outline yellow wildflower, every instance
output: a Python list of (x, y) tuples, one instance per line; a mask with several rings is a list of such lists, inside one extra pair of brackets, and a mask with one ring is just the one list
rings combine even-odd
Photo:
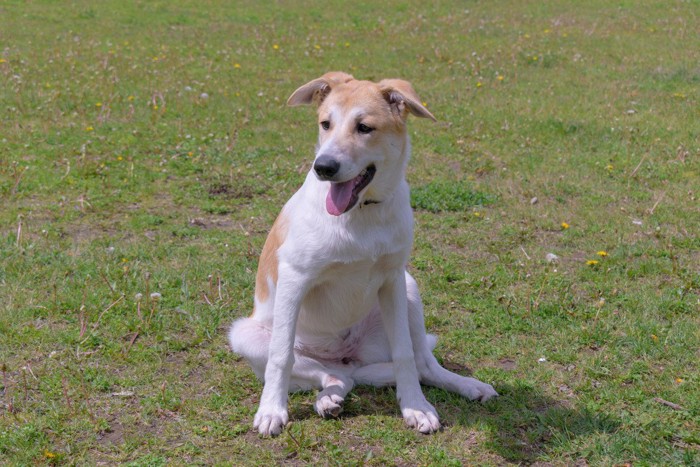
[(482, 87), (482, 83), (480, 81), (476, 83), (476, 86), (477, 88)]
[(49, 459), (53, 459), (56, 458), (56, 454), (46, 449), (45, 449), (43, 454), (45, 458)]
[(132, 101), (136, 98), (132, 95), (128, 96), (128, 101)]
[(272, 46), (274, 50), (278, 50), (279, 49), (279, 45), (277, 44), (273, 44), (273, 46)]
[(504, 76), (502, 75), (498, 75), (497, 78), (498, 81), (502, 81), (504, 80)]
[(241, 65), (238, 63), (234, 63), (234, 68), (241, 68)]
[(606, 251), (600, 250), (602, 251), (598, 251), (596, 254), (601, 257), (605, 257), (609, 255), (608, 254)]
[(5, 59), (1, 59), (0, 57), (0, 64), (5, 63), (6, 63), (6, 60)]
[(98, 102), (94, 105), (99, 108), (100, 107), (102, 107), (102, 103), (100, 102)]
[(651, 335), (652, 340), (656, 342), (657, 340), (658, 342), (658, 336), (657, 336), (654, 334)]
[(675, 382), (679, 384), (683, 382), (683, 379), (679, 378), (677, 378), (676, 377)]
[(571, 226), (568, 223), (564, 222), (563, 222), (560, 224), (562, 229), (565, 230), (569, 228)]
[(85, 131), (89, 132), (94, 131), (94, 128), (91, 126), (87, 126), (85, 129)]
[(124, 160), (123, 159), (123, 158), (120, 154), (118, 157), (117, 155), (117, 160), (120, 161)]
[(586, 264), (590, 266), (594, 266), (598, 264), (600, 262), (597, 260), (590, 260), (586, 261)]

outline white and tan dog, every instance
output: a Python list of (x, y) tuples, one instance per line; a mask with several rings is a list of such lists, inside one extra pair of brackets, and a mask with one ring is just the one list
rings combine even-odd
[(298, 88), (288, 100), (288, 106), (317, 103), (320, 132), (314, 165), (301, 188), (289, 200), (275, 222), (263, 248), (256, 279), (255, 306), (252, 316), (235, 321), (228, 336), (233, 350), (248, 360), (257, 376), (265, 382), (254, 425), (262, 435), (279, 435), (288, 421), (288, 391), (319, 389), (314, 409), (323, 417), (339, 415), (344, 398), (354, 384), (395, 385), (405, 423), (423, 433), (433, 433), (441, 427), (435, 410), (425, 398), (419, 383), (447, 389), (470, 399), (485, 401), (497, 395), (492, 386), (471, 378), (459, 376), (441, 367), (431, 352), (437, 339), (425, 332), (422, 304), (415, 280), (405, 271), (412, 245), (413, 219), (405, 173), (410, 154), (410, 144), (406, 126), (407, 114), (434, 119), (407, 81), (391, 79), (377, 83), (356, 80), (348, 74), (333, 71)]

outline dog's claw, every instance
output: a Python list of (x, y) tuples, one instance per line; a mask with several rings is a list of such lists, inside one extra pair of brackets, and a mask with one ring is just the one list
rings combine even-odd
[(405, 421), (408, 426), (415, 429), (421, 433), (425, 434), (429, 434), (437, 432), (441, 426), (437, 415), (433, 408), (428, 405), (431, 408), (425, 408), (424, 410), (420, 410), (408, 408), (402, 409), (402, 413)]
[(498, 396), (498, 394), (490, 384), (485, 383), (473, 378), (465, 378), (461, 385), (460, 394), (472, 401), (478, 401), (483, 403), (493, 398)]
[(343, 398), (337, 395), (325, 395), (316, 400), (315, 407), (316, 411), (321, 417), (326, 418), (334, 418), (339, 416), (343, 409), (342, 404), (344, 400)]
[(255, 415), (254, 424), (254, 428), (258, 431), (260, 435), (265, 437), (270, 436), (278, 436), (282, 432), (288, 421), (288, 414), (286, 410), (278, 411), (269, 411), (267, 410), (263, 411), (261, 407)]

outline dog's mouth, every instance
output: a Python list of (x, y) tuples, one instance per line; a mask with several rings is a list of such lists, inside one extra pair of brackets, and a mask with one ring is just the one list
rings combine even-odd
[(376, 167), (372, 164), (365, 169), (356, 177), (345, 182), (333, 183), (332, 181), (326, 200), (326, 209), (330, 215), (338, 216), (350, 210), (358, 201), (360, 192), (370, 184), (376, 172)]

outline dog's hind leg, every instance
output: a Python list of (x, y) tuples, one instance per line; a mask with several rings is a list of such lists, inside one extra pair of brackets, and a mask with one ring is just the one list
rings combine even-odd
[(492, 386), (473, 378), (464, 377), (451, 372), (442, 367), (432, 353), (435, 343), (434, 337), (426, 335), (423, 312), (423, 308), (416, 281), (406, 272), (408, 304), (409, 327), (418, 371), (422, 383), (457, 393), (471, 400), (478, 400), (483, 402), (498, 395)]
[(353, 379), (344, 375), (326, 373), (323, 379), (322, 385), (323, 389), (318, 393), (314, 406), (317, 413), (324, 418), (337, 417), (342, 411), (342, 405), (345, 397), (352, 388), (354, 383)]
[[(314, 405), (316, 412), (323, 417), (336, 417), (341, 413), (344, 398), (354, 385), (353, 380), (348, 375), (349, 371), (340, 368), (336, 370), (327, 367), (319, 361), (313, 358), (302, 354), (295, 349), (294, 354), (295, 358), (290, 381), (290, 391), (303, 391), (315, 389), (320, 389)], [(265, 369), (268, 359), (271, 330), (260, 321), (250, 318), (244, 318), (235, 321), (229, 332), (229, 339), (233, 351), (246, 359), (259, 379), (264, 380)]]

